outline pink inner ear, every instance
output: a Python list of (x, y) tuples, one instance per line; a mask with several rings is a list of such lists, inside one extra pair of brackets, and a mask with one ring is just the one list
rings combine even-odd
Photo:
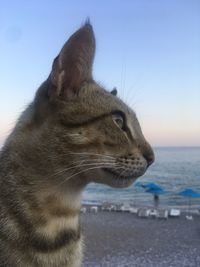
[(95, 51), (95, 39), (92, 27), (89, 23), (87, 23), (70, 37), (70, 38), (63, 47), (59, 55), (54, 61), (51, 74), (51, 82), (55, 85), (56, 89), (56, 95), (62, 95), (66, 96), (71, 95), (78, 93), (79, 89), (83, 82), (88, 81), (92, 79), (92, 68)]

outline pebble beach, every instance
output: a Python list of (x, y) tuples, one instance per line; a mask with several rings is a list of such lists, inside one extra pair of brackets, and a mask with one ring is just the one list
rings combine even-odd
[(81, 215), (85, 242), (85, 249), (83, 266), (86, 267), (195, 267), (200, 266), (200, 215), (194, 215), (192, 220), (187, 220), (184, 213), (178, 218), (159, 219), (151, 218), (140, 218), (135, 214), (124, 212), (123, 213), (102, 211), (97, 213), (89, 212)]

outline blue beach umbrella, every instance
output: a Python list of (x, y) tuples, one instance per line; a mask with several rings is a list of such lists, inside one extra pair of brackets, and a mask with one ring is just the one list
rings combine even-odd
[(200, 198), (200, 193), (197, 192), (192, 189), (188, 188), (189, 189), (185, 189), (185, 190), (178, 193), (178, 195), (185, 196), (183, 197), (196, 198)]
[(142, 184), (144, 185), (142, 187), (146, 189), (157, 190), (159, 191), (160, 189), (162, 192), (163, 188), (159, 185), (154, 183), (150, 183), (146, 184)]
[(178, 195), (185, 197), (187, 197), (189, 202), (188, 205), (188, 212), (191, 206), (191, 199), (194, 198), (200, 198), (200, 193), (197, 193), (199, 192), (193, 190), (193, 189), (188, 188), (186, 189), (185, 190), (178, 193)]
[(147, 184), (140, 182), (136, 182), (135, 185), (135, 187), (137, 187), (145, 189), (145, 192), (150, 193), (154, 196), (155, 205), (156, 204), (158, 204), (159, 196), (160, 195), (166, 193), (160, 185), (153, 183), (147, 183)]
[(153, 194), (160, 195), (166, 193), (162, 188), (160, 189), (156, 189), (150, 188), (145, 191), (145, 192)]
[(153, 183), (147, 183), (147, 184), (140, 182), (136, 182), (135, 185), (135, 187), (141, 187), (142, 188), (149, 189), (162, 190), (162, 187), (157, 184)]

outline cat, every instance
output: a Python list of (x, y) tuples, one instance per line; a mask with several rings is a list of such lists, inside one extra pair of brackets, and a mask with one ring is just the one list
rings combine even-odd
[(37, 91), (34, 100), (21, 115), (13, 131), (7, 139), (0, 154), (0, 267), (81, 267), (83, 244), (80, 222), (81, 194), (86, 185), (91, 182), (101, 183), (117, 188), (128, 187), (140, 176), (144, 174), (149, 165), (154, 162), (154, 152), (144, 137), (134, 111), (116, 96), (117, 91), (108, 92), (93, 80), (92, 73), (92, 68), (95, 51), (95, 36), (90, 22), (86, 22), (81, 28), (74, 33), (64, 45), (59, 54), (54, 61), (50, 75)]

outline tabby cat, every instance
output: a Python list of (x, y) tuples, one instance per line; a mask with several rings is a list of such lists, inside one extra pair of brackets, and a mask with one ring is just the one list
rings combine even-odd
[(139, 123), (134, 112), (116, 96), (116, 90), (108, 92), (92, 79), (92, 67), (95, 50), (95, 38), (91, 24), (87, 21), (81, 28), (70, 37), (53, 63), (52, 70), (47, 80), (40, 86), (33, 101), (23, 113), (1, 151), (0, 158), (0, 267), (76, 267), (81, 266), (82, 252), (82, 238), (79, 219), (81, 200), (81, 194), (85, 186), (91, 182), (96, 182), (119, 188), (130, 186), (136, 178), (144, 174), (147, 168), (154, 160), (154, 155), (152, 149), (143, 136)]

